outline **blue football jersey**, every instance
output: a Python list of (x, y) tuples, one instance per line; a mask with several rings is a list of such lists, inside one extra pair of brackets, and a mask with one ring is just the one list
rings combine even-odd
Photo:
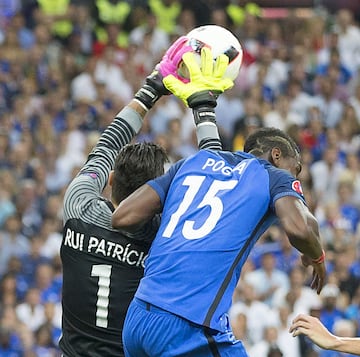
[(251, 249), (262, 234), (275, 221), (274, 204), (279, 197), (291, 195), (304, 200), (299, 183), (289, 172), (275, 168), (267, 161), (242, 152), (231, 153), (202, 150), (195, 155), (175, 165), (163, 176), (153, 180), (148, 183), (159, 195), (163, 204), (162, 224), (152, 245), (145, 266), (145, 274), (136, 293), (137, 297), (170, 312), (196, 323), (221, 331), (226, 331), (228, 327), (227, 312), (231, 306), (232, 295), (238, 281), (242, 267)]

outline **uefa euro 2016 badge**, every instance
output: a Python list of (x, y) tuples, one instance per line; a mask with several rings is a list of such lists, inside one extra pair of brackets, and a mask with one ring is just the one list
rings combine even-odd
[(292, 182), (292, 189), (296, 192), (301, 195), (303, 195), (303, 192), (301, 184), (299, 180), (296, 180)]

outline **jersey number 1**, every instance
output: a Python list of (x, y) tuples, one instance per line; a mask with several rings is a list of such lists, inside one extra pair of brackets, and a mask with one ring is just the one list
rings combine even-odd
[(102, 264), (98, 265), (93, 265), (92, 267), (91, 276), (99, 277), (98, 282), (98, 287), (96, 309), (96, 326), (104, 328), (108, 328), (108, 308), (109, 304), (110, 284), (110, 279), (112, 267), (111, 265), (105, 265)]

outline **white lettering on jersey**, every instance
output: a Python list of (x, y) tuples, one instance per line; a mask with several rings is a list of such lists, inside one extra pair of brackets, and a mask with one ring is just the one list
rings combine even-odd
[(99, 254), (106, 257), (110, 257), (119, 261), (127, 263), (129, 265), (138, 266), (136, 267), (142, 266), (144, 269), (144, 262), (147, 256), (145, 252), (132, 249), (131, 244), (127, 244), (126, 246), (107, 240), (103, 238), (99, 238), (94, 236), (90, 236), (87, 242), (83, 233), (76, 232), (67, 227), (63, 245), (80, 251), (86, 250), (88, 253)]
[(203, 166), (202, 165), (202, 170), (209, 169), (210, 169), (214, 172), (216, 172), (220, 171), (223, 175), (230, 176), (233, 172), (237, 172), (239, 175), (242, 174), (249, 162), (249, 160), (244, 160), (234, 167), (226, 166), (226, 164), (224, 160), (216, 160), (212, 158), (208, 158)]
[(84, 234), (76, 232), (73, 231), (68, 228), (66, 232), (64, 243), (64, 245), (68, 246), (74, 249), (83, 250), (84, 236)]

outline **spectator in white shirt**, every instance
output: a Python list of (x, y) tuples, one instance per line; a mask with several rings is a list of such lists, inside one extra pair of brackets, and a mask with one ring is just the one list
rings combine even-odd
[(237, 293), (239, 293), (239, 299), (232, 306), (229, 311), (230, 321), (234, 320), (239, 313), (245, 314), (246, 320), (246, 329), (248, 338), (247, 342), (251, 345), (259, 342), (262, 339), (265, 327), (272, 324), (278, 324), (278, 318), (276, 312), (272, 311), (266, 304), (256, 299), (255, 287), (250, 284), (241, 282), (237, 288)]
[(35, 288), (30, 288), (27, 292), (25, 297), (25, 301), (16, 307), (16, 314), (19, 320), (25, 324), (33, 331), (37, 330), (44, 322), (45, 320), (44, 306), (40, 303), (40, 293), (39, 289)]
[(272, 301), (274, 293), (280, 288), (284, 289), (288, 289), (289, 285), (289, 279), (286, 273), (276, 268), (276, 263), (274, 255), (271, 253), (264, 253), (261, 259), (261, 267), (251, 272), (247, 273), (244, 278), (246, 282), (254, 287), (257, 298), (267, 304), (269, 307), (272, 306)]

